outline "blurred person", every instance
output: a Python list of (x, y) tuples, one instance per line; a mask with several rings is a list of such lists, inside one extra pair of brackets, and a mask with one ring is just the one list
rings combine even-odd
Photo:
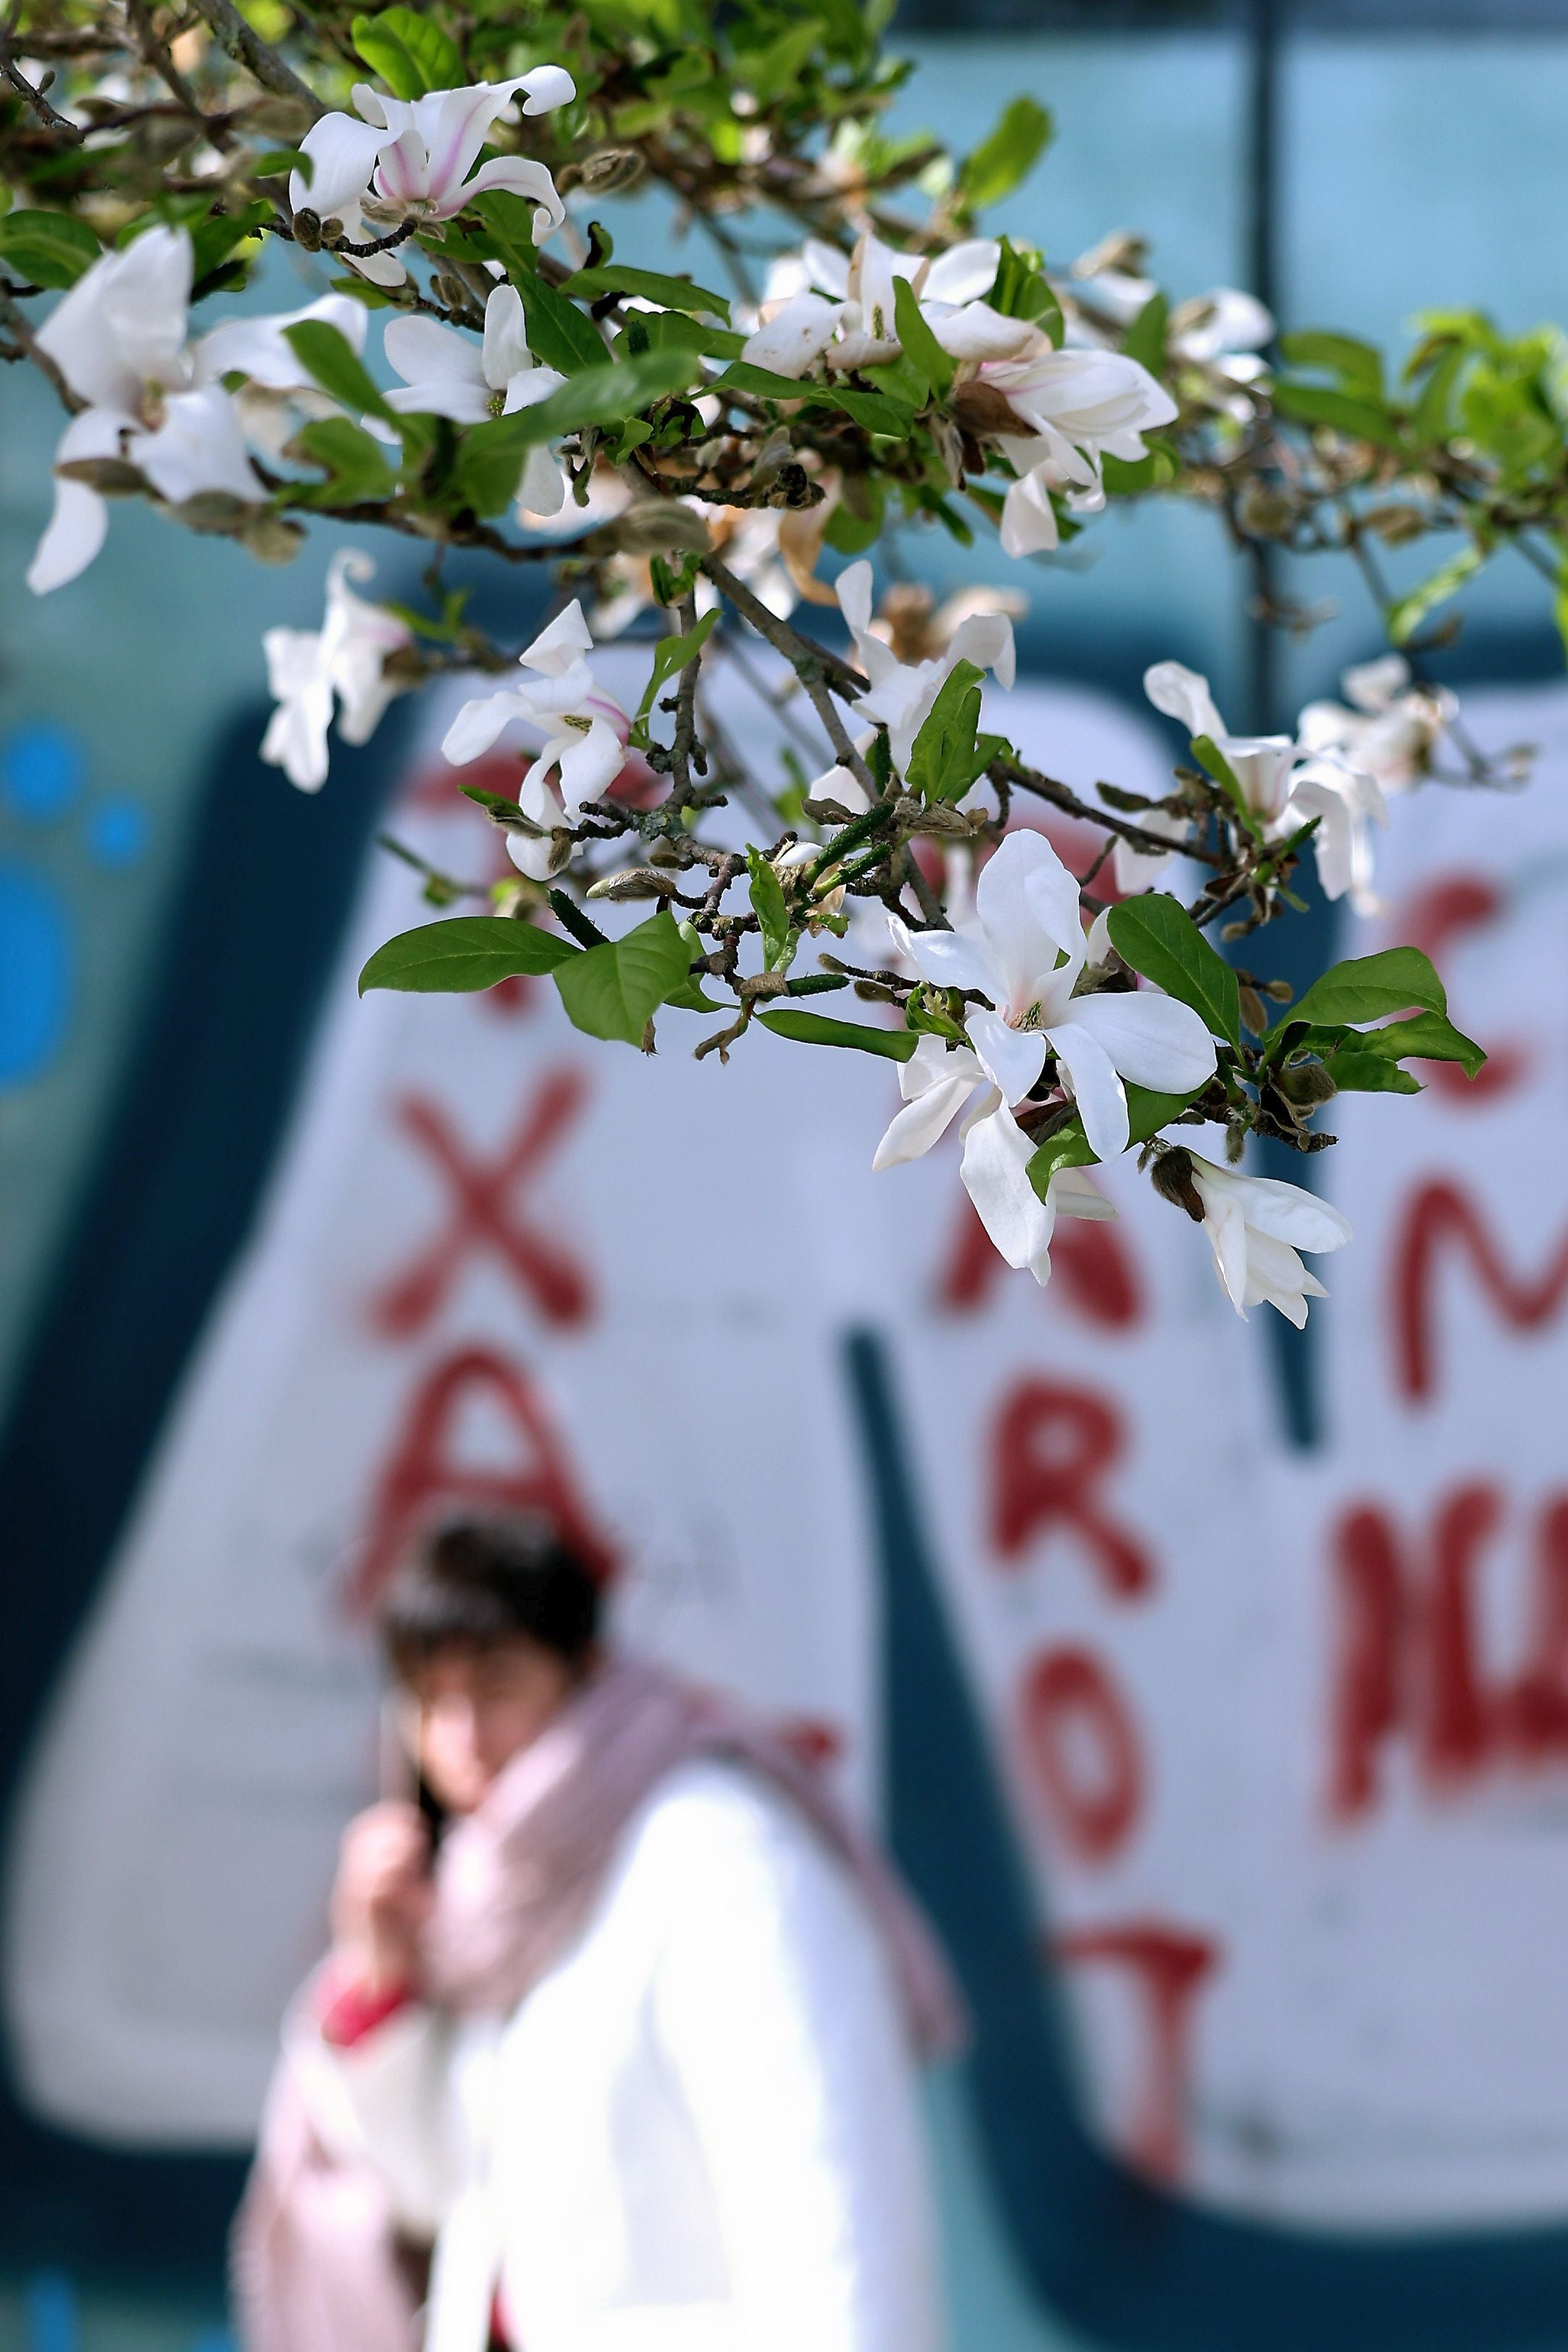
[(419, 1799), (376, 1804), (345, 1832), (331, 1909), (332, 1951), (293, 2010), (236, 2241), (236, 2296), (247, 2352), (931, 2352), (941, 2333), (914, 2057), (954, 2040), (958, 2010), (941, 1958), (887, 1865), (846, 1820), (818, 1776), (740, 1707), (600, 1646), (598, 1584), (567, 1543), (542, 1522), (450, 1525), (393, 1579), (382, 1622)]

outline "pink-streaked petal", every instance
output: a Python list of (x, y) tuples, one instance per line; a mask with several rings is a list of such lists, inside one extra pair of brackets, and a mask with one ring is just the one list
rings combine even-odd
[(548, 169), (539, 163), (521, 157), (500, 157), (485, 163), (461, 187), (443, 200), (437, 217), (449, 217), (479, 194), (489, 190), (505, 190), (534, 203), (533, 239), (540, 245), (565, 220), (564, 209)]

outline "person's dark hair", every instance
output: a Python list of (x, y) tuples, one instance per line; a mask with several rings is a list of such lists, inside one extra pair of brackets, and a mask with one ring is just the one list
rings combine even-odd
[(584, 1559), (552, 1523), (541, 1517), (450, 1522), (430, 1537), (392, 1578), (381, 1614), (382, 1635), (394, 1673), (405, 1679), (443, 1648), (481, 1648), (498, 1641), (525, 1637), (578, 1667), (585, 1664), (598, 1633), (600, 1586)]

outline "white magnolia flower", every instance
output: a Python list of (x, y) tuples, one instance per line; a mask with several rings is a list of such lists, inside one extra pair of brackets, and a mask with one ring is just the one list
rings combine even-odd
[[(487, 300), (482, 344), (478, 344), (426, 316), (405, 315), (387, 322), (383, 339), (385, 356), (404, 385), (388, 393), (388, 405), (402, 413), (433, 414), (470, 424), (538, 404), (566, 381), (556, 370), (536, 364), (526, 342), (524, 310), (519, 293), (510, 285), (496, 286)], [(558, 513), (565, 503), (566, 485), (559, 466), (546, 445), (529, 449), (517, 498), (523, 509), (547, 517)]]
[[(453, 764), (467, 764), (490, 748), (509, 725), (520, 720), (541, 731), (545, 739), (519, 787), (519, 805), (546, 834), (580, 819), (584, 804), (598, 798), (612, 785), (624, 765), (630, 721), (619, 704), (598, 688), (585, 656), (594, 643), (575, 599), (520, 656), (521, 666), (536, 673), (535, 680), (465, 703), (443, 740), (443, 752)], [(511, 861), (534, 879), (544, 879), (558, 859), (551, 841), (513, 831), (506, 835)]]
[(384, 656), (410, 644), (412, 632), (395, 614), (357, 595), (348, 583), (374, 577), (374, 563), (362, 553), (341, 550), (329, 566), (324, 622), (317, 633), (276, 626), (262, 636), (270, 689), (279, 703), (260, 748), (263, 761), (281, 767), (299, 789), (319, 791), (329, 772), (327, 736), (337, 700), (339, 733), (352, 746), (367, 742), (401, 685), (384, 674)]
[(858, 713), (887, 726), (893, 759), (901, 774), (906, 770), (915, 740), (948, 677), (961, 659), (993, 671), (1001, 686), (1011, 688), (1016, 674), (1016, 653), (1011, 619), (1003, 612), (973, 612), (956, 625), (942, 655), (915, 664), (901, 663), (871, 627), (873, 572), (869, 560), (863, 559), (847, 567), (837, 582), (837, 598), (871, 689), (856, 706)]
[(1253, 295), (1232, 288), (1215, 288), (1178, 306), (1171, 317), (1168, 338), (1171, 351), (1192, 364), (1205, 367), (1238, 384), (1251, 383), (1268, 372), (1258, 353), (1273, 338), (1277, 325), (1269, 310)]
[(231, 395), (247, 440), (275, 460), (282, 459), (295, 427), (297, 411), (315, 419), (339, 415), (338, 404), (314, 383), (287, 338), (287, 328), (317, 320), (335, 328), (358, 356), (364, 350), (369, 318), (363, 303), (342, 293), (331, 293), (290, 313), (232, 319), (205, 334), (194, 345), (193, 359), (197, 383), (217, 383), (228, 376), (241, 374), (247, 381)]
[(1203, 1227), (1210, 1243), (1219, 1280), (1239, 1314), (1259, 1302), (1272, 1305), (1299, 1328), (1306, 1325), (1309, 1297), (1327, 1296), (1324, 1286), (1305, 1269), (1298, 1251), (1327, 1252), (1340, 1247), (1352, 1237), (1350, 1223), (1339, 1211), (1301, 1188), (1279, 1181), (1245, 1176), (1189, 1153), (1193, 1185), (1203, 1205)]
[(1013, 1118), (998, 1087), (974, 1052), (965, 1047), (947, 1048), (937, 1036), (921, 1036), (911, 1057), (900, 1066), (900, 1085), (904, 1102), (879, 1145), (872, 1165), (877, 1171), (913, 1160), (931, 1149), (963, 1110), (961, 1177), (989, 1237), (1005, 1262), (1016, 1268), (1027, 1267), (1042, 1286), (1050, 1278), (1049, 1246), (1058, 1213), (1103, 1219), (1116, 1213), (1079, 1170), (1064, 1171), (1053, 1177), (1045, 1202), (1035, 1192), (1026, 1171), (1036, 1146)]
[[(187, 232), (159, 226), (94, 263), (67, 293), (37, 334), (39, 346), (89, 405), (70, 420), (57, 447), (55, 464), (123, 457), (138, 468), (160, 497), (174, 504), (205, 492), (221, 492), (249, 503), (266, 495), (247, 459), (241, 425), (226, 394), (216, 384), (198, 384), (186, 338), (193, 266), (192, 245)], [(99, 551), (107, 532), (108, 510), (102, 496), (85, 483), (57, 477), (53, 513), (26, 575), (34, 593), (45, 593), (79, 575)]]
[[(527, 93), (521, 111), (535, 116), (567, 103), (576, 93), (571, 76), (560, 67), (543, 66), (501, 82), (433, 92), (413, 101), (401, 100), (360, 83), (351, 92), (358, 117), (334, 112), (321, 117), (300, 143), (314, 166), (310, 182), (298, 171), (289, 179), (289, 204), (295, 213), (308, 206), (322, 220), (336, 219), (350, 240), (365, 243), (409, 216), (432, 223), (451, 218), (480, 192), (504, 189), (534, 202), (534, 241), (541, 244), (564, 219), (563, 208), (548, 169), (537, 162), (516, 156), (497, 157), (473, 169), (488, 131), (520, 89)], [(394, 251), (368, 257), (345, 257), (366, 277), (386, 284), (401, 282), (405, 274)]]
[(1281, 840), (1313, 817), (1321, 819), (1313, 845), (1321, 884), (1331, 899), (1349, 894), (1359, 909), (1371, 908), (1372, 856), (1370, 825), (1387, 823), (1386, 805), (1376, 778), (1337, 749), (1319, 749), (1291, 736), (1237, 737), (1228, 733), (1205, 678), (1177, 662), (1153, 664), (1144, 676), (1145, 692), (1156, 709), (1184, 724), (1192, 737), (1208, 736), (1223, 754), (1268, 840)]
[(1059, 534), (1049, 492), (1065, 491), (1073, 509), (1091, 512), (1103, 504), (1102, 467), (1106, 455), (1133, 462), (1146, 455), (1142, 434), (1173, 421), (1177, 408), (1164, 390), (1138, 362), (1111, 351), (1055, 349), (1042, 331), (1034, 328), (1032, 343), (1017, 356), (983, 361), (976, 380), (1002, 393), (1025, 430), (995, 436), (1018, 478), (1006, 493), (1001, 527), (1001, 544), (1008, 555), (1021, 556), (1056, 547)]
[[(868, 231), (860, 237), (851, 256), (820, 240), (807, 240), (799, 255), (784, 257), (771, 270), (759, 328), (747, 340), (742, 355), (750, 362), (797, 379), (821, 356), (841, 372), (889, 362), (900, 353), (895, 310), (895, 287), (900, 278), (911, 282), (924, 317), (947, 349), (949, 333), (966, 334), (952, 323), (973, 311), (997, 320), (981, 299), (994, 281), (1001, 248), (996, 239), (968, 239), (934, 257), (897, 251)], [(999, 321), (1008, 350), (1033, 330), (1016, 321)], [(968, 340), (985, 342), (981, 322), (969, 320)], [(954, 355), (982, 357), (979, 349)]]
[(1114, 1160), (1129, 1146), (1129, 1118), (1123, 1079), (1160, 1092), (1187, 1096), (1204, 1084), (1215, 1068), (1215, 1048), (1200, 1016), (1189, 1007), (1152, 990), (1073, 993), (1087, 961), (1078, 883), (1044, 837), (1029, 830), (1008, 834), (982, 873), (975, 890), (975, 918), (958, 929), (910, 932), (893, 917), (894, 937), (925, 981), (936, 986), (982, 992), (991, 1006), (970, 1006), (963, 1025), (980, 1065), (1005, 1105), (1023, 1099), (1040, 1077), (1048, 1050), (1055, 1053), (1067, 1090), (1076, 1098), (1088, 1141), (1099, 1160)]
[(1433, 750), (1458, 712), (1458, 698), (1446, 688), (1413, 685), (1408, 662), (1395, 652), (1344, 671), (1341, 679), (1346, 704), (1327, 700), (1308, 704), (1300, 714), (1299, 737), (1304, 750), (1342, 753), (1354, 767), (1373, 777), (1384, 794), (1398, 793), (1426, 771)]

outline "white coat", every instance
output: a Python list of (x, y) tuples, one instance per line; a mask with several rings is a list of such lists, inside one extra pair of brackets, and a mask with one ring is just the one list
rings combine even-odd
[(345, 2050), (330, 2048), (304, 2012), (289, 2029), (298, 2075), (326, 2145), (373, 2163), (407, 2231), (436, 2239), (426, 2352), (483, 2352), (497, 2284), (521, 2352), (933, 2352), (939, 2333), (921, 2121), (889, 1971), (861, 1899), (840, 1864), (786, 1800), (738, 1766), (704, 1759), (670, 1773), (630, 1824), (594, 1916), (574, 1947), (507, 2019), (453, 2021), (415, 2005)]

